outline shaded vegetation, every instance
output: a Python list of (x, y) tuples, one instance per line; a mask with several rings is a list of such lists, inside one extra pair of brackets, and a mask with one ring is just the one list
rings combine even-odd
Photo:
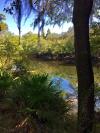
[[(39, 130), (45, 132), (46, 132), (46, 129), (49, 133), (50, 131), (55, 132), (59, 132), (59, 133), (63, 131), (64, 133), (67, 129), (66, 130), (66, 125), (68, 122), (68, 114), (70, 107), (68, 103), (62, 98), (61, 93), (57, 88), (53, 87), (51, 82), (48, 80), (48, 76), (46, 75), (30, 75), (29, 73), (23, 76), (16, 77), (6, 72), (2, 71), (0, 73), (0, 105), (1, 103), (0, 110), (1, 114), (0, 115), (5, 116), (5, 113), (7, 113), (7, 111), (13, 114), (13, 112), (16, 116), (15, 117), (19, 116), (17, 117), (19, 118), (18, 122), (15, 118), (15, 122), (8, 127), (10, 131), (14, 127), (16, 131), (16, 125), (25, 120), (26, 118), (26, 122), (28, 125), (27, 121), (31, 121), (31, 126), (35, 126), (34, 125), (38, 128), (35, 130)], [(2, 128), (8, 128), (3, 125), (4, 124), (6, 123), (3, 123), (1, 124)], [(13, 105), (13, 109), (12, 107)]]

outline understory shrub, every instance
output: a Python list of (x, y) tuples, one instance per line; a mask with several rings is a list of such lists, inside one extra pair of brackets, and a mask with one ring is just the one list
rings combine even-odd
[(5, 94), (8, 90), (7, 96), (13, 103), (13, 108), (11, 105), (12, 111), (14, 108), (17, 117), (18, 114), (22, 120), (22, 116), (23, 116), (23, 120), (27, 118), (31, 121), (31, 124), (34, 128), (34, 124), (32, 123), (35, 123), (38, 131), (38, 128), (41, 132), (45, 133), (46, 131), (49, 133), (49, 132), (60, 133), (64, 132), (68, 129), (65, 128), (68, 126), (66, 126), (68, 118), (68, 113), (70, 108), (67, 102), (62, 98), (61, 91), (60, 91), (52, 85), (52, 82), (48, 79), (48, 75), (47, 74), (39, 75), (32, 75), (28, 73), (22, 76), (16, 76), (18, 77), (12, 76), (6, 72), (2, 72), (4, 73), (0, 73), (0, 91), (2, 92), (1, 94), (5, 95)]

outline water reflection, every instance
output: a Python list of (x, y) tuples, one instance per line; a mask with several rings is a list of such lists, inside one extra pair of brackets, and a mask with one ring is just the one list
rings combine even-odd
[[(47, 73), (51, 76), (57, 76), (61, 77), (70, 81), (73, 86), (77, 86), (77, 80), (76, 67), (74, 66), (67, 65), (63, 65), (62, 62), (52, 61), (46, 61), (35, 60), (31, 61), (28, 65), (30, 66), (28, 66), (30, 70), (34, 73)], [(100, 66), (99, 68), (95, 67), (94, 68), (94, 72), (95, 82), (99, 84), (100, 82)]]
[(52, 82), (54, 86), (57, 86), (58, 88), (66, 93), (71, 96), (76, 96), (77, 94), (76, 90), (75, 89), (69, 81), (64, 79), (65, 78), (55, 77), (51, 79)]
[[(34, 61), (30, 61), (28, 64), (29, 69), (33, 72), (31, 73), (48, 73), (51, 79), (55, 78), (54, 79), (54, 81), (57, 82), (61, 80), (61, 83), (59, 87), (62, 87), (63, 90), (70, 94), (76, 94), (77, 96), (76, 91), (74, 88), (77, 88), (77, 80), (76, 67), (74, 66), (67, 65), (63, 65), (62, 62), (48, 61), (32, 60)], [(94, 67), (94, 78), (96, 83), (100, 84), (100, 67)], [(100, 110), (100, 100), (97, 100), (96, 104), (96, 108)]]

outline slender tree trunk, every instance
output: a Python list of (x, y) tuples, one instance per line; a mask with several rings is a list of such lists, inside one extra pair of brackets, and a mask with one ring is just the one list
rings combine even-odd
[(93, 0), (74, 0), (74, 5), (73, 18), (74, 28), (75, 48), (76, 62), (76, 66), (78, 78), (78, 132), (81, 133), (93, 133), (94, 114), (94, 79), (92, 65), (91, 60), (91, 56), (89, 38), (89, 18), (91, 13), (93, 2)]

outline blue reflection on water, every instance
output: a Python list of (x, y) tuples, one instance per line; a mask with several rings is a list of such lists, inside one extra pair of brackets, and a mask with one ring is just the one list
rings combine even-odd
[(69, 81), (63, 78), (59, 77), (53, 77), (51, 80), (53, 84), (54, 85), (58, 87), (59, 89), (63, 91), (69, 95), (73, 95), (73, 96), (77, 95), (77, 93), (75, 89)]
[[(66, 93), (68, 96), (71, 96), (71, 99), (73, 97), (77, 99), (77, 92), (75, 88), (74, 88), (70, 82), (70, 81), (60, 77), (53, 77), (51, 80), (54, 86), (55, 86)], [(99, 97), (95, 97), (96, 101), (95, 102), (95, 109), (96, 111), (100, 111), (100, 98)], [(68, 97), (63, 97), (66, 98)]]

